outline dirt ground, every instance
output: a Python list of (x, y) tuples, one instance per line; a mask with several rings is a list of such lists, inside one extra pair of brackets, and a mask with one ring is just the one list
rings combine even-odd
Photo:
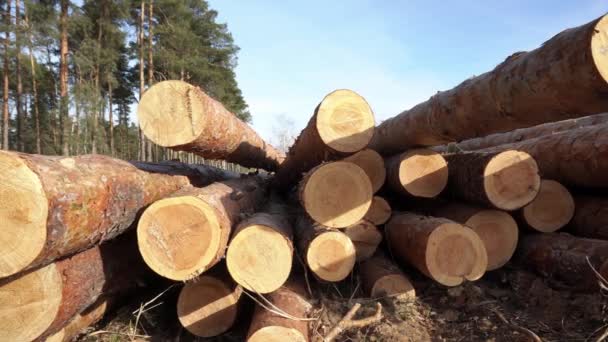
[[(479, 281), (452, 288), (446, 288), (420, 276), (413, 279), (417, 294), (416, 299), (383, 298), (376, 300), (363, 298), (356, 273), (337, 285), (312, 284), (311, 288), (316, 298), (313, 315), (317, 320), (311, 323), (311, 339), (317, 341), (330, 330), (355, 303), (361, 303), (362, 307), (355, 318), (371, 316), (376, 310), (377, 300), (383, 305), (383, 318), (379, 323), (343, 334), (338, 341), (535, 341), (535, 335), (543, 341), (595, 341), (608, 330), (608, 294), (596, 293), (588, 294), (574, 293), (564, 289), (556, 290), (548, 285), (548, 281), (526, 271), (506, 266), (500, 270), (488, 273)], [(138, 317), (133, 313), (139, 306), (157, 294), (151, 293), (133, 300), (131, 304), (120, 309), (107, 320), (96, 327), (79, 341), (131, 341), (135, 340), (172, 341), (244, 341), (253, 305), (251, 301), (245, 304), (239, 324), (228, 333), (215, 338), (196, 338), (180, 327), (176, 317), (175, 304), (178, 288), (174, 287), (152, 304)]]

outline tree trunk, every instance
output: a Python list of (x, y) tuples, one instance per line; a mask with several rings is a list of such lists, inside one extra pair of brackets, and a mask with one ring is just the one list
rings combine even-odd
[(143, 95), (138, 107), (138, 117), (142, 128), (147, 138), (158, 145), (178, 150), (195, 153), (206, 158), (217, 159), (223, 159), (246, 166), (275, 170), (283, 159), (283, 155), (260, 138), (255, 131), (227, 110), (218, 102), (207, 95), (199, 88), (180, 81), (165, 81), (156, 84)]
[(216, 264), (223, 258), (232, 227), (239, 222), (244, 213), (255, 211), (265, 199), (265, 182), (257, 177), (246, 177), (246, 178), (230, 180), (215, 183), (203, 188), (186, 188), (167, 198), (155, 202), (144, 211), (139, 221), (138, 228), (139, 248), (147, 264), (156, 272), (164, 277), (175, 280), (188, 280), (196, 277)]
[(21, 29), (20, 25), (21, 15), (21, 7), (20, 0), (15, 0), (15, 36), (16, 56), (15, 65), (17, 85), (16, 101), (17, 121), (17, 136), (16, 134), (17, 150), (22, 152), (25, 150), (24, 137), (24, 128), (25, 120), (22, 103), (22, 99), (23, 89), (21, 73), (21, 34), (20, 36)]
[(545, 277), (549, 278), (552, 286), (562, 289), (595, 292), (599, 291), (598, 280), (589, 263), (598, 271), (604, 271), (603, 277), (608, 280), (608, 274), (606, 265), (608, 260), (608, 241), (600, 240), (579, 238), (563, 233), (549, 233), (522, 236), (514, 260), (524, 265)]
[(533, 157), (524, 152), (513, 150), (507, 150), (503, 152), (488, 153), (475, 151), (475, 152), (458, 153), (443, 155), (449, 164), (449, 178), (447, 190), (449, 195), (469, 202), (504, 210), (515, 210), (523, 207), (528, 204), (537, 196), (541, 183), (537, 165)]
[[(600, 124), (608, 123), (608, 112), (584, 117), (571, 119), (555, 122), (551, 122), (527, 128), (523, 128), (504, 133), (497, 133), (482, 137), (462, 141), (454, 145), (456, 150), (466, 151), (479, 150), (505, 144), (515, 143), (523, 141), (570, 130), (583, 127), (594, 126)], [(433, 147), (433, 150), (440, 152), (448, 152), (452, 144)]]
[(294, 318), (292, 319), (276, 314), (261, 306), (257, 305), (249, 328), (247, 340), (249, 342), (286, 341), (301, 342), (305, 342), (309, 341), (308, 325), (307, 316), (312, 307), (308, 300), (308, 296), (301, 282), (291, 278), (285, 285), (267, 296), (267, 300), (275, 307), (279, 308), (281, 311)]
[(0, 220), (4, 225), (2, 241), (9, 242), (12, 248), (0, 257), (0, 277), (5, 277), (25, 269), (43, 265), (63, 256), (71, 254), (112, 238), (129, 228), (143, 207), (180, 189), (191, 184), (190, 178), (199, 177), (198, 183), (209, 183), (222, 179), (225, 173), (201, 166), (196, 168), (184, 166), (181, 170), (172, 166), (173, 174), (154, 173), (142, 171), (127, 162), (98, 155), (89, 155), (70, 158), (0, 152), (0, 173), (6, 178), (0, 185), (0, 203), (4, 204), (0, 212)]
[(365, 220), (369, 221), (373, 224), (378, 226), (383, 224), (387, 222), (390, 218), (392, 214), (392, 210), (390, 204), (382, 197), (378, 196), (374, 196), (372, 200), (371, 205), (364, 217)]
[(382, 254), (377, 254), (360, 264), (359, 270), (363, 288), (370, 298), (391, 297), (397, 297), (401, 299), (414, 299), (416, 295), (415, 290), (411, 282), (405, 274), (401, 270)]
[(66, 127), (68, 119), (68, 108), (69, 104), (68, 91), (68, 60), (67, 62), (68, 54), (68, 14), (69, 0), (61, 0), (60, 31), (61, 38), (60, 39), (60, 126), (62, 150), (62, 154), (66, 157), (69, 153), (68, 144), (68, 135), (66, 132)]
[(608, 240), (608, 198), (603, 197), (578, 195), (574, 197), (576, 207), (574, 216), (567, 227), (566, 230), (576, 236), (606, 240)]
[(486, 271), (488, 262), (486, 250), (480, 237), (472, 230), (462, 225), (448, 219), (417, 215), (410, 213), (396, 213), (385, 226), (386, 239), (392, 254), (400, 260), (413, 266), (432, 279), (446, 286), (456, 286), (467, 280), (472, 281), (480, 279)]
[(354, 245), (348, 236), (338, 230), (323, 226), (315, 222), (304, 216), (300, 216), (295, 228), (295, 235), (298, 249), (300, 254), (309, 268), (319, 279), (330, 282), (337, 282), (346, 278), (351, 272), (356, 261), (356, 251)]
[(29, 59), (30, 57), (31, 75), (32, 81), (33, 103), (35, 127), (35, 133), (36, 153), (41, 155), (42, 151), (41, 145), (40, 122), (40, 117), (38, 105), (38, 95), (36, 67), (34, 60), (33, 49), (33, 38), (32, 29), (30, 26), (27, 8), (27, 3), (24, 8), (25, 10), (25, 21), (29, 32), (28, 47)]
[(113, 157), (115, 155), (114, 138), (114, 132), (113, 111), (113, 106), (112, 89), (111, 80), (108, 80), (108, 85), (109, 107), (109, 139), (110, 153)]
[(44, 340), (44, 338), (57, 332), (73, 318), (95, 302), (100, 296), (124, 293), (140, 286), (153, 277), (153, 273), (147, 269), (135, 247), (136, 242), (134, 234), (128, 234), (108, 243), (98, 246), (57, 262), (15, 277), (3, 280), (0, 286), (0, 299), (1, 311), (0, 328), (6, 340), (17, 341)]
[(370, 107), (363, 97), (352, 91), (343, 89), (335, 91), (327, 95), (316, 108), (312, 117), (290, 149), (285, 160), (276, 174), (276, 181), (278, 186), (287, 188), (297, 183), (303, 174), (324, 161), (340, 159), (366, 147), (374, 133), (374, 115)]
[(540, 190), (535, 199), (521, 210), (521, 218), (525, 225), (534, 230), (545, 233), (554, 232), (566, 226), (573, 216), (575, 211), (575, 204), (572, 196), (568, 190), (558, 182), (550, 180), (543, 179), (540, 186)]
[(328, 227), (341, 228), (354, 224), (363, 218), (371, 205), (373, 194), (370, 180), (363, 170), (354, 164), (349, 162), (338, 161), (319, 165), (308, 172), (301, 181), (299, 185), (299, 200), (306, 213), (317, 222)]
[(6, 3), (6, 8), (4, 14), (4, 23), (6, 24), (6, 28), (4, 40), (3, 87), (3, 121), (2, 138), (3, 136), (2, 147), (5, 150), (9, 150), (9, 121), (10, 121), (8, 104), (9, 98), (9, 59), (10, 51), (9, 53), (10, 30), (10, 16), (11, 0), (7, 0)]
[(353, 163), (362, 168), (368, 176), (372, 185), (372, 190), (374, 193), (378, 192), (385, 182), (386, 178), (386, 170), (384, 160), (376, 151), (369, 149), (364, 149), (342, 160)]
[(86, 332), (88, 328), (101, 321), (110, 306), (110, 300), (103, 297), (100, 297), (96, 302), (82, 312), (74, 317), (69, 323), (60, 330), (46, 339), (46, 342), (70, 342), (74, 341), (76, 337)]
[(369, 258), (375, 253), (382, 239), (382, 234), (376, 226), (370, 222), (365, 220), (362, 220), (352, 225), (347, 227), (343, 231), (350, 239), (355, 246), (356, 254), (356, 260), (360, 262)]
[(448, 183), (448, 166), (445, 159), (438, 153), (428, 149), (416, 149), (391, 157), (386, 160), (387, 175), (387, 182), (389, 187), (394, 191), (410, 197), (434, 198), (442, 192)]
[(561, 32), (533, 51), (514, 53), (492, 71), (465, 81), (453, 89), (436, 94), (428, 100), (380, 124), (369, 146), (384, 155), (391, 155), (416, 146), (432, 146), (486, 135), (491, 133), (508, 131), (518, 128), (608, 111), (608, 57), (604, 51), (608, 46), (605, 38), (608, 33), (608, 16), (604, 16), (587, 24)]
[(150, 0), (149, 6), (148, 21), (148, 87), (152, 86), (154, 82), (154, 72), (153, 49), (153, 26), (154, 0)]

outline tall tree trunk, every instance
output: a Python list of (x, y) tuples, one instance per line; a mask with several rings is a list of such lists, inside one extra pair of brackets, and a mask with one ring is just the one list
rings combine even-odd
[(23, 127), (25, 121), (22, 103), (22, 96), (23, 90), (21, 72), (21, 65), (20, 61), (21, 53), (20, 41), (21, 37), (20, 34), (21, 30), (20, 26), (21, 12), (21, 5), (20, 0), (15, 0), (15, 27), (16, 61), (16, 69), (17, 89), (16, 100), (17, 122), (17, 149), (23, 152), (25, 148), (24, 144)]
[[(152, 21), (154, 5), (154, 0), (150, 0), (149, 4), (148, 23), (148, 89), (153, 85), (153, 74), (154, 70), (152, 50), (153, 44), (153, 34)], [(153, 145), (152, 142), (148, 142), (147, 147), (147, 153), (150, 162), (153, 157), (155, 161), (159, 161), (158, 154), (158, 150), (157, 145), (154, 145), (154, 155), (152, 149)]]
[(9, 0), (6, 3), (6, 10), (4, 13), (4, 21), (6, 25), (6, 28), (4, 40), (4, 64), (3, 91), (3, 140), (2, 145), (3, 149), (8, 150), (9, 148), (9, 141), (8, 137), (9, 127), (9, 110), (8, 106), (9, 96), (8, 97), (9, 89), (9, 80), (8, 76), (9, 72), (9, 52), (10, 18), (10, 13), (11, 1)]
[(68, 87), (67, 83), (68, 73), (67, 57), (68, 53), (68, 30), (67, 26), (68, 10), (69, 0), (61, 0), (60, 33), (61, 31), (60, 46), (60, 115), (59, 119), (60, 123), (60, 139), (62, 147), (62, 155), (69, 155), (68, 144), (68, 137), (66, 131), (66, 127), (68, 119)]
[(114, 144), (114, 127), (113, 120), (112, 93), (112, 88), (111, 81), (112, 80), (108, 79), (108, 83), (109, 109), (109, 139), (110, 153), (113, 157), (115, 155)]
[(42, 151), (41, 149), (40, 126), (40, 118), (38, 104), (38, 95), (36, 73), (36, 67), (34, 62), (33, 47), (33, 38), (31, 29), (32, 29), (29, 25), (29, 19), (27, 11), (27, 6), (25, 6), (25, 21), (29, 31), (28, 50), (30, 61), (32, 82), (33, 102), (35, 129), (36, 153), (41, 155)]
[[(143, 26), (145, 18), (145, 1), (141, 0), (140, 12), (139, 29), (138, 35), (139, 55), (139, 66), (140, 86), (139, 99), (141, 99), (143, 95), (145, 86), (144, 69), (144, 33)], [(147, 160), (146, 155), (146, 139), (143, 132), (140, 127), (139, 131), (140, 141), (140, 150), (139, 152), (140, 156), (139, 160)]]
[(91, 134), (92, 142), (92, 153), (95, 154), (97, 153), (97, 144), (96, 139), (98, 120), (98, 112), (104, 113), (101, 110), (100, 80), (101, 75), (100, 66), (100, 57), (102, 41), (103, 33), (103, 27), (101, 23), (106, 12), (105, 10), (105, 3), (101, 6), (104, 6), (102, 10), (102, 16), (98, 23), (97, 48), (96, 56), (95, 77), (95, 92), (97, 96), (100, 96), (96, 107), (93, 111), (93, 122)]

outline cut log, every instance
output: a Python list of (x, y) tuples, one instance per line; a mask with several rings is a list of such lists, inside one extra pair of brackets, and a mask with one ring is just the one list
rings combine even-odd
[(326, 96), (317, 107), (312, 117), (290, 149), (285, 160), (277, 171), (275, 179), (279, 187), (288, 188), (297, 183), (305, 172), (325, 161), (336, 160), (358, 151), (366, 147), (374, 134), (374, 115), (370, 107), (363, 97), (350, 90), (343, 89), (334, 91)]
[[(545, 234), (534, 234), (522, 236), (514, 260), (548, 278), (551, 282), (553, 287), (564, 288), (571, 290), (586, 291), (594, 292), (599, 291), (598, 279), (594, 271), (589, 265), (587, 259), (596, 270), (605, 270), (604, 266), (608, 259), (608, 241), (602, 240), (580, 238), (564, 233), (549, 233)], [(607, 279), (608, 274), (602, 274)]]
[(170, 197), (153, 203), (143, 212), (137, 227), (139, 249), (145, 261), (156, 273), (173, 280), (186, 280), (191, 279), (215, 265), (224, 255), (232, 227), (239, 222), (243, 213), (252, 212), (262, 203), (265, 197), (265, 182), (256, 176), (215, 183), (203, 188), (187, 188), (179, 191)]
[(124, 293), (146, 284), (153, 274), (145, 265), (135, 247), (135, 236), (128, 234), (112, 241), (43, 267), (2, 280), (0, 284), (0, 330), (4, 339), (8, 341), (27, 341), (44, 338), (57, 332), (71, 320), (101, 297)]
[(519, 233), (518, 226), (516, 222), (511, 215), (503, 211), (482, 208), (461, 203), (450, 203), (433, 207), (430, 211), (433, 216), (443, 217), (462, 224), (474, 230), (483, 242), (488, 256), (488, 261), (487, 270), (494, 270), (499, 268), (506, 264), (512, 257), (517, 246)]
[(511, 144), (502, 145), (482, 150), (482, 151), (493, 152), (515, 149), (529, 154), (535, 159), (543, 178), (555, 180), (567, 186), (586, 187), (590, 188), (599, 187), (608, 187), (608, 124), (601, 124), (593, 126), (584, 127)]
[(429, 277), (446, 286), (458, 286), (465, 280), (474, 281), (482, 277), (487, 268), (488, 260), (486, 251), (483, 243), (479, 236), (471, 229), (448, 219), (417, 215), (410, 213), (399, 213), (394, 215), (385, 226), (386, 239), (393, 255), (402, 261), (410, 264)]
[(285, 285), (276, 291), (265, 297), (274, 307), (274, 311), (277, 308), (292, 318), (292, 319), (276, 314), (257, 304), (249, 329), (247, 342), (282, 342), (286, 341), (297, 342), (305, 342), (309, 341), (308, 325), (307, 316), (312, 307), (307, 298), (307, 294), (301, 282), (293, 280), (289, 280)]
[(371, 257), (376, 251), (382, 239), (382, 234), (376, 226), (370, 222), (365, 220), (362, 220), (346, 228), (343, 231), (352, 241), (355, 247), (357, 261), (362, 261)]
[(107, 298), (100, 298), (100, 299), (84, 311), (76, 316), (64, 327), (56, 333), (46, 339), (46, 342), (69, 342), (74, 341), (75, 338), (84, 333), (88, 328), (101, 320), (107, 311), (109, 306)]
[(236, 282), (248, 290), (260, 293), (270, 293), (282, 286), (288, 278), (291, 271), (293, 255), (293, 231), (286, 212), (280, 209), (257, 214), (241, 222), (235, 229), (230, 243), (226, 253), (226, 262), (229, 273)]
[(536, 198), (522, 209), (521, 216), (526, 225), (531, 228), (540, 232), (555, 232), (568, 224), (574, 215), (575, 209), (575, 203), (569, 191), (557, 181), (543, 179), (541, 182), (540, 190)]
[(361, 168), (351, 162), (338, 161), (323, 164), (309, 171), (299, 184), (299, 199), (302, 206), (311, 218), (325, 226), (336, 228), (342, 228), (354, 224), (363, 218), (371, 205), (373, 194), (370, 180)]
[(451, 148), (462, 151), (467, 151), (478, 150), (491, 147), (518, 142), (543, 136), (561, 132), (577, 128), (598, 125), (596, 124), (608, 123), (608, 112), (584, 117), (564, 120), (555, 122), (551, 122), (531, 127), (518, 129), (504, 133), (497, 133), (482, 137), (462, 141), (454, 144), (438, 146), (431, 148), (435, 151), (445, 153)]
[(364, 219), (369, 221), (375, 225), (381, 225), (385, 223), (390, 219), (392, 212), (390, 205), (383, 197), (378, 196), (374, 196), (370, 207), (368, 211), (364, 217)]
[(371, 298), (376, 298), (388, 296), (403, 299), (411, 299), (415, 298), (415, 290), (412, 284), (408, 278), (401, 270), (383, 255), (377, 253), (376, 255), (361, 263), (359, 269), (363, 288)]
[(563, 31), (532, 51), (514, 53), (492, 71), (467, 80), (451, 90), (439, 92), (428, 100), (380, 124), (369, 146), (384, 155), (392, 155), (416, 146), (433, 146), (487, 135), (491, 133), (504, 132), (518, 128), (608, 111), (608, 54), (604, 53), (608, 45), (608, 16), (604, 16), (584, 25)]
[(173, 80), (156, 83), (143, 94), (138, 106), (138, 115), (140, 126), (146, 137), (159, 146), (168, 147), (174, 150), (190, 152), (209, 159), (221, 159), (248, 167), (261, 168), (271, 171), (277, 169), (284, 158), (283, 154), (264, 141), (254, 130), (231, 113), (220, 103), (210, 97), (199, 88), (182, 81)]
[(385, 182), (386, 178), (386, 170), (383, 157), (375, 151), (370, 149), (364, 149), (342, 160), (353, 163), (361, 167), (368, 176), (372, 185), (372, 190), (374, 193), (378, 192)]
[(457, 153), (445, 155), (449, 168), (448, 194), (452, 196), (470, 202), (505, 210), (516, 210), (528, 204), (537, 196), (540, 186), (540, 178), (537, 165), (534, 159), (528, 153), (512, 150), (494, 153), (474, 152)]
[(177, 305), (177, 310), (178, 318), (183, 327), (196, 336), (205, 337), (211, 337), (219, 335), (229, 330), (235, 322), (237, 317), (239, 300), (243, 292), (242, 287), (235, 283), (226, 273), (222, 264), (220, 267), (215, 269), (191, 282), (186, 283), (179, 294)]
[(448, 166), (446, 161), (440, 154), (429, 149), (415, 149), (392, 157), (386, 160), (387, 176), (387, 183), (392, 190), (410, 196), (428, 198), (433, 198), (439, 195), (444, 189), (448, 181)]
[(356, 252), (355, 247), (349, 237), (342, 232), (319, 224), (302, 215), (298, 220), (295, 231), (296, 235), (297, 246), (300, 254), (312, 272), (320, 279), (325, 281), (334, 282), (340, 281), (347, 277), (351, 272), (356, 261)]
[(61, 257), (75, 253), (115, 237), (130, 227), (141, 209), (152, 202), (168, 195), (190, 184), (193, 179), (198, 184), (206, 184), (235, 175), (205, 166), (193, 167), (175, 162), (169, 175), (143, 171), (127, 162), (99, 155), (90, 155), (74, 157), (61, 157), (21, 154), (2, 151), (0, 155), (0, 173), (3, 179), (0, 183), (0, 244), (2, 248), (0, 254), (0, 278), (15, 274), (23, 270), (47, 264)]
[(599, 239), (608, 240), (608, 198), (593, 196), (583, 196), (579, 195), (574, 197), (575, 203), (575, 213), (567, 228), (568, 232), (569, 232), (576, 236)]

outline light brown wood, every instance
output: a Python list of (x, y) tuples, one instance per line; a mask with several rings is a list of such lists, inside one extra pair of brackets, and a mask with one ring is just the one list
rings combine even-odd
[(483, 242), (473, 230), (448, 219), (425, 216), (409, 213), (396, 213), (385, 226), (386, 239), (393, 255), (403, 262), (410, 264), (429, 277), (446, 286), (457, 286), (466, 280), (473, 281), (482, 277), (487, 267), (487, 254)]
[(575, 212), (574, 216), (565, 230), (576, 236), (598, 239), (608, 240), (608, 197), (576, 195), (574, 198), (575, 202)]
[(382, 254), (377, 254), (360, 264), (359, 270), (363, 287), (370, 298), (391, 297), (396, 297), (402, 299), (414, 299), (416, 296), (415, 289), (409, 279), (401, 270)]
[(327, 95), (316, 108), (312, 117), (290, 149), (285, 160), (281, 165), (276, 174), (276, 182), (279, 187), (288, 188), (297, 183), (305, 172), (325, 161), (337, 160), (363, 149), (367, 146), (374, 133), (374, 114), (365, 99), (355, 92), (347, 89), (339, 89)]
[(382, 234), (376, 226), (370, 222), (365, 220), (362, 220), (346, 228), (342, 231), (351, 239), (355, 247), (356, 253), (356, 261), (362, 261), (368, 259), (375, 253), (382, 239)]
[(341, 228), (354, 224), (363, 218), (369, 209), (373, 195), (370, 180), (360, 167), (350, 162), (338, 161), (323, 164), (309, 171), (299, 184), (299, 199), (302, 206), (311, 218), (323, 225), (335, 228)]
[(573, 217), (575, 210), (575, 203), (569, 191), (557, 181), (543, 179), (541, 182), (540, 190), (536, 198), (529, 204), (522, 209), (521, 216), (526, 225), (531, 228), (540, 232), (553, 232), (558, 230), (567, 225)]
[(492, 153), (482, 152), (469, 152), (449, 154), (445, 155), (449, 168), (449, 175), (448, 192), (451, 196), (471, 202), (504, 210), (516, 210), (530, 203), (537, 195), (540, 188), (540, 179), (538, 167), (535, 161), (531, 156), (524, 152), (513, 150), (508, 150), (501, 152)]
[(137, 232), (139, 249), (145, 261), (152, 270), (164, 277), (175, 280), (188, 280), (197, 276), (219, 262), (224, 255), (232, 227), (240, 221), (242, 214), (253, 211), (262, 204), (266, 191), (264, 182), (259, 177), (244, 177), (244, 178), (215, 183), (203, 188), (189, 188), (181, 190), (170, 197), (153, 203), (143, 213), (138, 223)]
[(84, 333), (88, 328), (102, 319), (106, 312), (109, 306), (107, 298), (101, 298), (99, 300), (84, 311), (76, 316), (64, 327), (56, 333), (46, 339), (46, 342), (71, 342), (78, 336)]
[(386, 160), (387, 176), (387, 182), (391, 189), (397, 192), (414, 197), (433, 198), (439, 195), (444, 189), (448, 181), (448, 165), (445, 159), (438, 153), (429, 149), (415, 149), (392, 157)]
[(194, 153), (208, 159), (221, 159), (248, 167), (261, 168), (268, 170), (276, 170), (284, 158), (284, 155), (266, 142), (250, 127), (227, 110), (223, 105), (206, 94), (199, 88), (182, 81), (173, 80), (156, 83), (143, 94), (138, 106), (138, 115), (140, 126), (146, 137), (159, 146), (168, 147), (176, 150)]
[(368, 211), (364, 217), (364, 219), (369, 221), (375, 225), (381, 225), (387, 222), (390, 218), (392, 214), (392, 210), (389, 203), (382, 197), (378, 196), (374, 196), (370, 207)]
[(385, 182), (386, 178), (386, 168), (382, 156), (375, 151), (370, 149), (365, 149), (343, 159), (344, 161), (351, 162), (361, 167), (368, 176), (372, 185), (372, 190), (374, 193), (378, 192)]
[(608, 45), (608, 17), (604, 15), (586, 24), (561, 32), (545, 42), (538, 48), (529, 52), (518, 52), (513, 54), (491, 71), (465, 81), (453, 89), (437, 93), (428, 100), (383, 122), (378, 127), (369, 146), (384, 155), (392, 155), (416, 146), (433, 146), (487, 135), (491, 133), (504, 132), (518, 128), (608, 111), (608, 97), (599, 95), (608, 93), (608, 56), (605, 52)]

